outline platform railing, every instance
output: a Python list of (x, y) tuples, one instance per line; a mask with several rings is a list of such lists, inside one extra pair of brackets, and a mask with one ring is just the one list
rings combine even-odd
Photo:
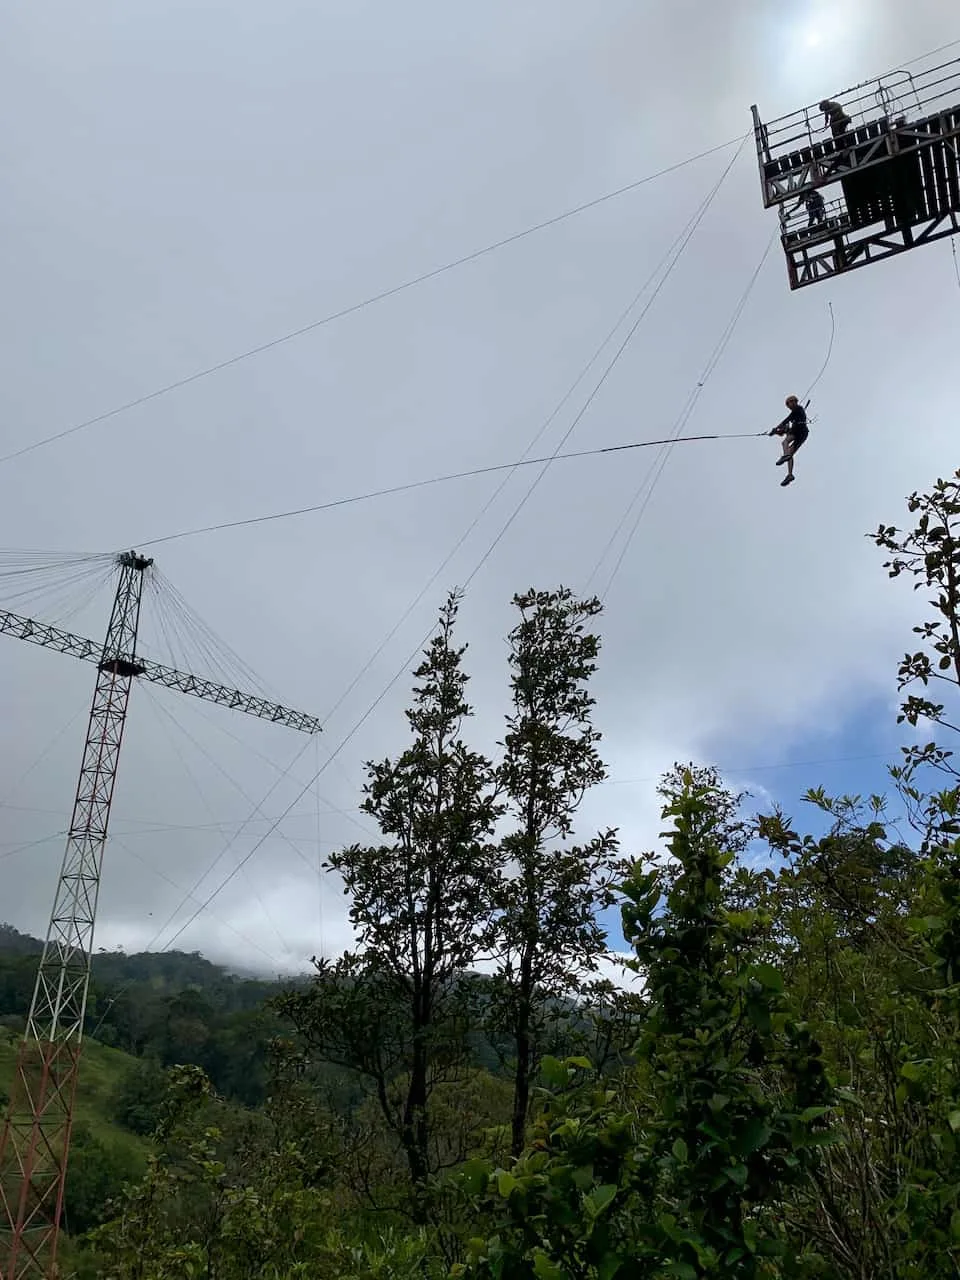
[[(850, 131), (878, 121), (887, 121), (895, 125), (906, 124), (950, 109), (960, 103), (960, 57), (916, 73), (903, 70), (894, 70), (843, 91), (825, 96), (824, 100), (838, 102), (851, 121)], [(810, 104), (786, 115), (764, 122), (756, 115), (760, 158), (768, 163), (788, 154), (833, 139), (833, 130), (816, 103)]]
[(814, 241), (822, 238), (841, 235), (849, 231), (852, 226), (845, 201), (841, 198), (824, 199), (823, 217), (811, 223), (808, 210), (802, 203), (799, 208), (794, 204), (785, 203), (780, 206), (780, 218), (781, 236), (792, 241)]

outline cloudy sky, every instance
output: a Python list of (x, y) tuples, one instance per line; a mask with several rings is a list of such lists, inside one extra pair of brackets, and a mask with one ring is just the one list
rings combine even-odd
[[(471, 580), (460, 632), (470, 644), (475, 744), (494, 750), (505, 702), (505, 644), (514, 590), (559, 584), (607, 591), (597, 712), (612, 781), (589, 798), (584, 823), (620, 825), (627, 850), (647, 848), (658, 830), (652, 780), (677, 757), (718, 760), (734, 782), (795, 812), (805, 787), (879, 788), (895, 746), (895, 664), (910, 635), (912, 594), (887, 581), (866, 530), (902, 519), (904, 495), (955, 469), (957, 281), (949, 241), (793, 295), (775, 245), (721, 361), (702, 390), (688, 432), (760, 431), (817, 376), (836, 315), (835, 352), (815, 397), (816, 422), (790, 490), (779, 489), (775, 441), (739, 440), (677, 446), (651, 491), (654, 450), (555, 464), (487, 555), (538, 472), (485, 476), (297, 518), (157, 544), (162, 586), (145, 597), (144, 646), (206, 674), (213, 657), (196, 639), (165, 646), (181, 613), (171, 586), (279, 699), (326, 721), (320, 742), (146, 685), (134, 688), (104, 876), (98, 944), (175, 945), (260, 969), (292, 969), (347, 938), (341, 890), (317, 874), (318, 857), (371, 829), (357, 809), (364, 760), (402, 748), (409, 661), (449, 586)], [(743, 133), (754, 101), (770, 119), (953, 39), (942, 1), (692, 0), (451, 4), (447, 0), (156, 4), (11, 0), (0, 45), (0, 278), (0, 454), (7, 455)], [(176, 533), (520, 457), (731, 162), (732, 146), (479, 259), (1, 465), (0, 547), (108, 552)], [(763, 208), (749, 141), (614, 369), (565, 446), (582, 449), (671, 434), (777, 224)], [(44, 932), (76, 779), (94, 668), (4, 637), (0, 681), (0, 920)], [(0, 605), (101, 636), (112, 589), (105, 573), (100, 592), (16, 598), (20, 578), (0, 578)], [(613, 347), (543, 431), (535, 453), (551, 453), (570, 427)], [(291, 813), (191, 924), (191, 917), (291, 804)], [(629, 545), (623, 516), (638, 493), (651, 496)]]

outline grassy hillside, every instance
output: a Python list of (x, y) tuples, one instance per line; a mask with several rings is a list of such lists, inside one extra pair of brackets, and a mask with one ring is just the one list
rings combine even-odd
[[(136, 1060), (124, 1052), (107, 1047), (89, 1039), (84, 1043), (75, 1115), (76, 1125), (89, 1129), (104, 1146), (138, 1164), (145, 1160), (149, 1145), (147, 1141), (117, 1124), (112, 1117), (112, 1097), (121, 1080)], [(5, 1096), (9, 1092), (14, 1076), (18, 1037), (6, 1028), (0, 1027), (0, 1088)]]
[[(92, 1064), (95, 1086), (99, 1064), (108, 1062), (110, 1049), (122, 1051), (116, 1061), (123, 1063), (128, 1055), (166, 1067), (178, 1063), (201, 1065), (222, 1095), (246, 1107), (257, 1107), (265, 1098), (267, 1044), (281, 1030), (268, 1002), (284, 988), (277, 982), (239, 978), (195, 953), (178, 952), (133, 954), (99, 952), (94, 958), (85, 1029), (86, 1041), (97, 1055)], [(22, 1031), (36, 979), (37, 956), (43, 944), (8, 925), (0, 925), (0, 1027)], [(10, 1078), (0, 1058), (0, 1090)]]

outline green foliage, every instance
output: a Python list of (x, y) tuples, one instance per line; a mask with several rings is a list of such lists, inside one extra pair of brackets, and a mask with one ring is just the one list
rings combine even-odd
[(667, 790), (664, 816), (674, 823), (668, 847), (678, 869), (664, 898), (664, 871), (637, 872), (626, 887), (625, 930), (646, 980), (651, 1007), (639, 1051), (649, 1068), (653, 1116), (648, 1128), (652, 1158), (674, 1178), (672, 1215), (691, 1239), (671, 1260), (712, 1274), (763, 1275), (760, 1259), (789, 1256), (775, 1206), (791, 1186), (808, 1178), (815, 1151), (832, 1138), (825, 1128), (832, 1098), (818, 1043), (806, 1025), (793, 1019), (780, 969), (762, 958), (769, 949), (773, 921), (767, 912), (754, 908), (731, 909), (727, 899), (734, 855), (719, 843), (729, 799), (711, 783), (689, 771), (678, 786)]
[[(903, 762), (893, 773), (912, 818), (928, 839), (938, 830), (946, 836), (960, 832), (956, 791), (960, 773), (953, 761), (953, 752), (941, 736), (958, 732), (960, 681), (960, 470), (949, 480), (938, 479), (930, 493), (913, 493), (907, 500), (908, 511), (917, 518), (914, 528), (905, 532), (883, 524), (871, 538), (892, 557), (884, 565), (892, 579), (905, 575), (913, 578), (915, 591), (924, 588), (933, 593), (929, 601), (933, 614), (912, 628), (922, 647), (903, 657), (898, 670), (898, 687), (901, 692), (919, 687), (920, 692), (907, 692), (897, 720), (915, 727), (927, 723), (941, 738), (903, 748)], [(927, 796), (920, 783), (924, 771), (931, 769), (946, 777), (950, 791)]]
[[(75, 1123), (78, 1128), (85, 1129), (109, 1150), (116, 1153), (120, 1159), (142, 1167), (147, 1151), (144, 1141), (117, 1123), (113, 1111), (113, 1097), (125, 1072), (136, 1064), (127, 1055), (87, 1040), (83, 1049), (79, 1084), (75, 1107)], [(19, 1038), (0, 1030), (0, 1079), (8, 1088), (14, 1077)]]
[[(802, 835), (779, 809), (750, 821), (711, 768), (677, 767), (662, 782), (665, 850), (644, 864), (620, 865), (613, 831), (578, 843), (573, 827), (582, 795), (604, 776), (589, 690), (600, 646), (589, 625), (600, 607), (563, 589), (515, 597), (520, 619), (508, 637), (512, 701), (499, 767), (469, 746), (464, 650), (452, 642), (458, 600), (451, 596), (417, 676), (407, 750), (368, 767), (366, 811), (378, 821), (383, 842), (336, 853), (360, 946), (335, 964), (319, 963), (314, 980), (287, 988), (232, 977), (197, 956), (97, 956), (89, 1029), (133, 1051), (138, 1061), (87, 1038), (68, 1183), (64, 1267), (78, 1279), (153, 1280), (317, 1277), (494, 1280), (724, 1280), (943, 1280), (960, 1275), (960, 777), (949, 742), (960, 721), (960, 473), (909, 500), (914, 529), (879, 528), (889, 572), (928, 590), (933, 617), (914, 628), (921, 648), (900, 663), (901, 721), (930, 725), (935, 741), (907, 749), (892, 777), (914, 831), (904, 835), (884, 798), (807, 793), (820, 835)], [(0, 926), (0, 1080), (9, 1078), (36, 965), (36, 941)], [(618, 899), (641, 993), (628, 996), (595, 972), (606, 941), (596, 911)], [(497, 972), (483, 977), (470, 970), (492, 957)]]
[[(267, 1044), (282, 1028), (264, 1003), (285, 988), (278, 982), (238, 978), (197, 955), (176, 952), (127, 956), (121, 952), (102, 952), (95, 955), (85, 1037), (166, 1067), (187, 1062), (202, 1066), (222, 1094), (249, 1107), (263, 1102), (267, 1083)], [(0, 926), (0, 1024), (22, 1033), (35, 981), (37, 958), (43, 944), (7, 926)]]
[(85, 1124), (73, 1128), (65, 1191), (65, 1225), (71, 1233), (81, 1235), (100, 1224), (107, 1217), (112, 1203), (122, 1192), (126, 1184), (139, 1179), (143, 1171), (144, 1161), (125, 1147), (105, 1144)]
[(0, 935), (0, 1016), (13, 1016), (25, 1019), (28, 1010), (36, 979), (37, 965), (37, 957), (17, 950), (4, 951), (3, 944), (10, 941), (9, 934)]
[(531, 1148), (512, 1169), (489, 1173), (486, 1184), (491, 1230), (471, 1243), (466, 1275), (510, 1280), (528, 1277), (764, 1276), (797, 1257), (782, 1229), (781, 1203), (792, 1189), (808, 1182), (820, 1149), (833, 1139), (828, 1127), (832, 1098), (819, 1047), (808, 1029), (791, 1018), (781, 973), (762, 956), (772, 923), (760, 910), (731, 910), (727, 904), (732, 856), (719, 842), (730, 800), (711, 781), (688, 770), (667, 786), (664, 816), (673, 824), (667, 840), (675, 871), (635, 869), (624, 885), (624, 930), (646, 982), (648, 1009), (637, 1050), (638, 1066), (623, 1096), (576, 1080), (591, 1065), (585, 1060), (546, 1064), (547, 1095)]
[(503, 858), (512, 873), (500, 876), (496, 897), (497, 913), (488, 934), (488, 946), (499, 962), (488, 1019), (494, 1029), (507, 1031), (515, 1046), (512, 1145), (517, 1156), (524, 1143), (531, 1087), (548, 1035), (563, 1018), (563, 999), (575, 995), (605, 950), (605, 935), (596, 912), (612, 902), (611, 888), (617, 864), (616, 834), (609, 829), (583, 844), (568, 844), (575, 815), (586, 791), (606, 777), (597, 746), (600, 735), (592, 726), (589, 681), (596, 668), (599, 640), (585, 625), (600, 612), (599, 600), (579, 600), (566, 588), (551, 592), (530, 591), (513, 599), (521, 618), (509, 635), (512, 703), (498, 776), (513, 827), (502, 843)]
[(464, 650), (453, 644), (458, 599), (452, 595), (441, 614), (438, 630), (417, 670), (413, 706), (407, 713), (413, 743), (395, 760), (369, 764), (364, 807), (390, 842), (373, 847), (352, 846), (332, 856), (329, 865), (341, 875), (351, 899), (350, 914), (362, 951), (344, 955), (334, 966), (321, 965), (309, 990), (288, 995), (279, 1006), (309, 1044), (312, 1054), (360, 1073), (371, 1082), (384, 1122), (400, 1144), (406, 1158), (416, 1218), (424, 1220), (428, 1179), (444, 1165), (431, 1129), (431, 1098), (438, 1085), (457, 1079), (469, 1064), (468, 1032), (478, 1020), (472, 1011), (473, 986), (465, 980), (465, 971), (479, 959), (484, 928), (492, 913), (500, 853), (490, 836), (501, 811), (494, 797), (492, 765), (463, 742), (460, 728), (472, 713), (465, 695), (467, 680), (462, 664)]
[(113, 1114), (117, 1122), (134, 1133), (144, 1136), (152, 1134), (159, 1123), (161, 1106), (166, 1086), (166, 1073), (156, 1061), (143, 1060), (133, 1063), (123, 1076), (113, 1092), (112, 1103)]
[(815, 1242), (831, 1275), (891, 1274), (900, 1277), (951, 1275), (952, 1217), (960, 1187), (960, 1168), (949, 1118), (956, 1093), (956, 1034), (936, 952), (937, 940), (950, 934), (949, 904), (941, 884), (948, 849), (940, 847), (935, 858), (922, 858), (889, 838), (877, 804), (852, 797), (834, 799), (817, 790), (807, 797), (834, 820), (829, 833), (817, 840), (797, 837), (777, 814), (760, 824), (775, 847), (793, 850), (769, 895), (768, 907), (776, 914), (790, 996), (799, 1014), (815, 1025), (837, 1085), (836, 1143), (822, 1154), (811, 1189), (791, 1203), (783, 1216), (793, 1237)]
[(72, 1259), (79, 1276), (94, 1275), (110, 1280), (259, 1280), (425, 1280), (445, 1274), (446, 1268), (438, 1261), (432, 1238), (425, 1233), (383, 1224), (372, 1230), (346, 1216), (329, 1183), (333, 1162), (318, 1158), (318, 1114), (301, 1088), (303, 1062), (285, 1045), (274, 1046), (275, 1088), (268, 1110), (273, 1123), (230, 1138), (220, 1124), (227, 1115), (199, 1068), (174, 1069), (155, 1138), (157, 1149), (139, 1186), (127, 1188), (115, 1207), (115, 1215), (89, 1236), (86, 1250)]
[(175, 1069), (157, 1132), (158, 1154), (151, 1157), (142, 1183), (124, 1193), (114, 1218), (92, 1234), (91, 1245), (99, 1255), (102, 1274), (115, 1280), (208, 1276), (231, 1280), (256, 1276), (335, 1275), (328, 1248), (330, 1205), (325, 1193), (306, 1184), (300, 1153), (288, 1145), (251, 1152), (241, 1170), (229, 1168), (222, 1154), (222, 1131), (212, 1122), (212, 1090), (199, 1068)]

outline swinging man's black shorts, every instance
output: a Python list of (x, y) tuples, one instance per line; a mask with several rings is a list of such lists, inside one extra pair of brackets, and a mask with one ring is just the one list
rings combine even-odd
[(808, 437), (809, 433), (809, 429), (806, 424), (800, 425), (799, 424), (790, 428), (787, 432), (787, 438), (792, 441), (794, 453), (801, 447)]

